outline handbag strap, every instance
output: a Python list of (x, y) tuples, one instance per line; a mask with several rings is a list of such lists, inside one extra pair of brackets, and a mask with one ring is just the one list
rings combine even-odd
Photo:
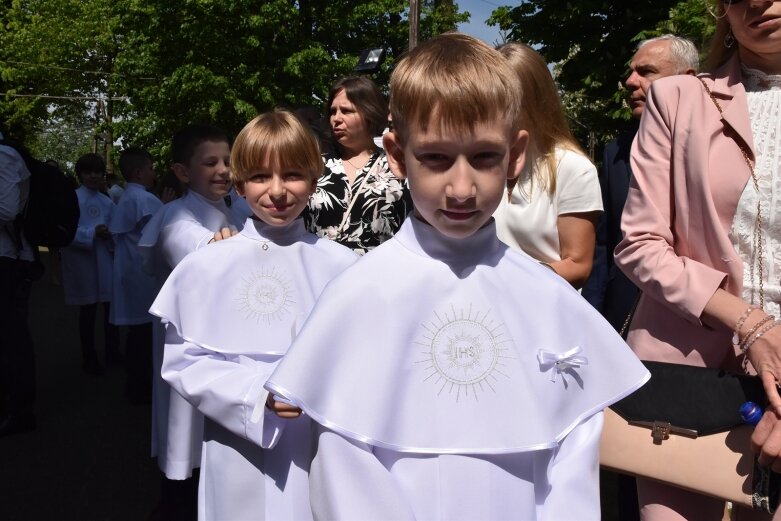
[[(759, 303), (760, 308), (764, 308), (764, 289), (763, 285), (764, 273), (764, 238), (762, 234), (762, 225), (761, 198), (757, 196), (757, 204), (753, 243), (754, 255), (757, 259), (758, 269)], [(745, 161), (750, 171), (752, 181), (757, 194), (760, 194), (759, 182), (758, 177), (755, 171), (754, 164), (750, 158), (745, 142), (741, 140), (736, 140)], [(700, 82), (723, 119), (723, 109), (703, 78), (698, 76)], [(753, 261), (752, 259), (751, 273), (753, 282)]]
[(626, 334), (629, 327), (632, 321), (635, 312), (638, 306), (640, 299), (642, 295), (642, 292), (639, 292), (633, 303), (633, 304), (625, 319), (619, 332), (619, 334), (622, 338), (626, 339)]

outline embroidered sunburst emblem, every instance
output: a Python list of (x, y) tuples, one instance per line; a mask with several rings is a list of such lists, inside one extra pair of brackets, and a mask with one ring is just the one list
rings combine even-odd
[(280, 321), (284, 315), (290, 312), (290, 307), (294, 305), (292, 285), (286, 277), (275, 268), (263, 268), (245, 278), (241, 286), (237, 300), (239, 308), (245, 319), (253, 319), (257, 322), (264, 321), (269, 324), (273, 321)]
[(87, 209), (87, 213), (90, 217), (95, 218), (100, 216), (101, 212), (100, 208), (96, 205), (88, 205)]
[(422, 365), (427, 373), (423, 381), (432, 381), (438, 388), (437, 394), (441, 396), (445, 392), (454, 396), (456, 402), (470, 395), (477, 401), (479, 393), (490, 391), (495, 392), (494, 384), (498, 381), (498, 376), (508, 377), (501, 369), (511, 357), (509, 353), (510, 338), (504, 333), (504, 325), (490, 317), (490, 311), (482, 312), (473, 310), (471, 304), (468, 309), (457, 310), (452, 305), (450, 311), (441, 316), (434, 311), (435, 318), (427, 324), (421, 324), (424, 331), (423, 338), (415, 343), (423, 348), (421, 352), (422, 358), (414, 363)]

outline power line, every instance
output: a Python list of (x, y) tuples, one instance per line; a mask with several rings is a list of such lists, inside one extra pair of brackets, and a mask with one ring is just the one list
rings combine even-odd
[[(122, 73), (99, 71), (85, 70), (58, 66), (46, 64), (39, 64), (21, 61), (5, 60), (0, 60), (0, 63), (2, 63), (47, 69), (64, 71), (77, 72), (79, 73), (106, 76), (130, 77), (133, 75), (122, 74)], [(138, 77), (137, 79), (148, 81), (156, 81), (158, 78), (148, 77)]]
[(99, 101), (103, 100), (122, 101), (129, 101), (129, 97), (125, 96), (100, 97), (96, 96), (58, 96), (42, 94), (22, 94), (0, 93), (0, 96), (4, 96), (20, 98), (37, 98), (56, 99), (79, 100), (84, 100)]

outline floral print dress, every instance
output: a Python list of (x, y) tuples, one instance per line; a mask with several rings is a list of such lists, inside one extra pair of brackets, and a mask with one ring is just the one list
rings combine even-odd
[[(331, 155), (324, 156), (325, 169), (317, 184), (316, 189), (303, 213), (307, 229), (318, 236), (334, 240), (360, 254), (365, 253), (390, 238), (398, 231), (407, 215), (412, 209), (412, 202), (406, 182), (395, 177), (389, 169), (384, 151), (380, 150), (373, 154), (367, 163), (360, 171), (351, 185), (341, 159)], [(354, 198), (349, 217), (341, 227), (344, 215), (351, 203)]]

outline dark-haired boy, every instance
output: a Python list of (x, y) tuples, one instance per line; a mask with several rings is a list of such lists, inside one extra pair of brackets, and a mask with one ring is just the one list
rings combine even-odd
[(91, 376), (104, 374), (104, 368), (99, 359), (95, 346), (95, 328), (98, 305), (102, 303), (104, 315), (103, 323), (106, 363), (118, 363), (120, 358), (118, 346), (120, 337), (117, 328), (109, 323), (112, 295), (112, 272), (114, 244), (108, 226), (115, 210), (115, 205), (101, 190), (106, 175), (106, 166), (102, 157), (92, 152), (79, 157), (75, 165), (75, 171), (81, 185), (75, 192), (79, 202), (80, 216), (76, 234), (71, 244), (61, 250), (64, 298), (66, 304), (79, 306), (79, 332), (82, 355), (82, 370)]
[[(185, 196), (168, 203), (157, 213), (144, 230), (140, 245), (148, 271), (154, 272), (160, 287), (171, 271), (186, 255), (211, 243), (230, 237), (241, 229), (250, 212), (245, 204), (228, 206), (224, 200), (231, 190), (230, 171), (230, 149), (228, 135), (216, 126), (195, 123), (182, 129), (172, 138), (173, 171), (186, 190)], [(200, 464), (203, 427), (203, 416), (177, 393), (173, 392), (161, 376), (164, 340), (162, 327), (156, 327), (153, 354), (153, 419), (152, 454), (157, 457), (158, 465), (169, 480), (187, 480)], [(171, 494), (164, 491), (164, 496), (190, 494), (185, 484), (177, 484), (166, 481), (166, 490), (177, 490)], [(191, 485), (193, 509), (195, 504), (197, 481)]]
[(129, 401), (136, 404), (150, 403), (151, 398), (152, 376), (152, 317), (147, 311), (158, 289), (155, 279), (143, 270), (143, 260), (137, 248), (142, 230), (162, 204), (149, 190), (153, 187), (155, 179), (152, 157), (147, 151), (137, 148), (127, 148), (121, 152), (119, 162), (120, 172), (127, 182), (109, 226), (115, 240), (114, 275), (114, 296), (111, 309), (111, 323), (128, 327), (125, 345), (125, 363), (127, 376), (126, 395)]

